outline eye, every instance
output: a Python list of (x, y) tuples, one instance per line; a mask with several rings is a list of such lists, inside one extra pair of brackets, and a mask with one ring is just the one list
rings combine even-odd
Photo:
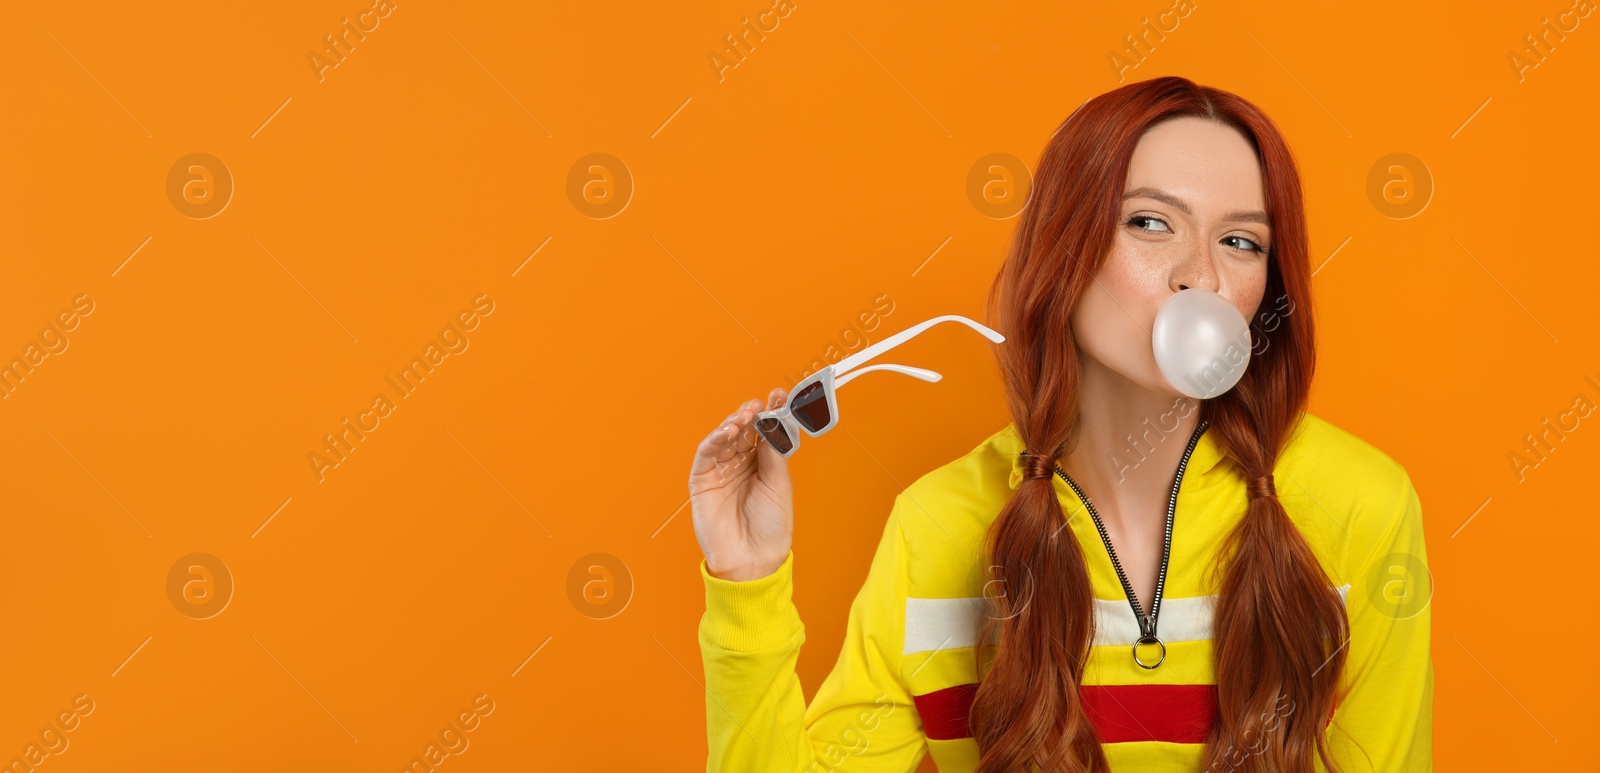
[(1240, 249), (1265, 254), (1269, 253), (1269, 248), (1262, 245), (1246, 237), (1235, 235), (1226, 237), (1222, 240), (1225, 244), (1231, 241), (1236, 241), (1245, 243), (1249, 247), (1241, 247), (1231, 244), (1229, 246), (1235, 249)]
[[(1166, 222), (1152, 216), (1140, 215), (1134, 215), (1127, 220), (1125, 224), (1147, 232), (1160, 233), (1162, 232), (1171, 233), (1170, 227)], [(1153, 231), (1149, 228), (1138, 225), (1140, 223), (1146, 221), (1159, 224), (1166, 230), (1162, 231)]]

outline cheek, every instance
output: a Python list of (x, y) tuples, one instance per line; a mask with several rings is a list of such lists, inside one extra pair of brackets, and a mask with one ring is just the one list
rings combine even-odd
[(1166, 269), (1137, 245), (1129, 245), (1118, 240), (1099, 271), (1086, 297), (1096, 297), (1097, 305), (1110, 322), (1114, 320), (1117, 327), (1131, 327), (1144, 337), (1148, 337), (1150, 328), (1162, 301), (1170, 295)]
[(1264, 263), (1261, 267), (1242, 272), (1234, 277), (1226, 296), (1235, 306), (1247, 321), (1255, 321), (1260, 313), (1271, 311), (1273, 299), (1266, 298), (1267, 272)]
[(1132, 310), (1135, 304), (1148, 310), (1152, 320), (1161, 300), (1170, 295), (1169, 284), (1172, 259), (1160, 246), (1145, 243), (1125, 234), (1119, 234), (1097, 278), (1100, 283), (1113, 291), (1116, 297)]
[(1150, 343), (1150, 330), (1164, 288), (1152, 289), (1150, 273), (1138, 271), (1137, 260), (1128, 260), (1114, 250), (1096, 277), (1086, 290), (1072, 317), (1073, 329), (1078, 346), (1088, 355), (1126, 376), (1141, 381), (1156, 370)]

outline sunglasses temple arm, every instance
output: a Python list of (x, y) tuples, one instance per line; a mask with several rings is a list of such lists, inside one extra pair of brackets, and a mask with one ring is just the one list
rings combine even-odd
[(942, 379), (942, 375), (936, 372), (920, 368), (891, 364), (879, 364), (862, 367), (835, 379), (835, 390), (857, 377), (866, 373), (880, 370), (899, 373), (929, 382), (937, 382)]
[(1006, 340), (1004, 336), (985, 326), (961, 315), (944, 315), (927, 320), (868, 347), (840, 361), (833, 366), (836, 377), (841, 376), (861, 364), (911, 339), (937, 324), (944, 322), (958, 322), (975, 330), (993, 343), (1000, 343)]

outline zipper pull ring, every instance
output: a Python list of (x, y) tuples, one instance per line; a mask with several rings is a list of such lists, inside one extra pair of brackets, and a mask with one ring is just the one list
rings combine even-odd
[[(1154, 669), (1163, 663), (1167, 653), (1165, 643), (1153, 634), (1147, 634), (1140, 637), (1134, 644), (1132, 648), (1133, 658), (1138, 665), (1146, 669)], [(1140, 658), (1140, 645), (1153, 644), (1159, 646), (1159, 659), (1152, 663), (1147, 663)]]

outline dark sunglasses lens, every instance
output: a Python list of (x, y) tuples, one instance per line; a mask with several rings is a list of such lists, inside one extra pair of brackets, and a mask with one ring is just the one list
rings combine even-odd
[(758, 420), (755, 424), (757, 430), (764, 439), (783, 455), (789, 453), (793, 447), (793, 443), (787, 432), (780, 421), (775, 418), (764, 418)]
[(818, 381), (810, 384), (793, 395), (789, 402), (789, 407), (796, 420), (810, 432), (816, 432), (828, 426), (831, 422), (832, 418), (826, 392), (822, 383)]

